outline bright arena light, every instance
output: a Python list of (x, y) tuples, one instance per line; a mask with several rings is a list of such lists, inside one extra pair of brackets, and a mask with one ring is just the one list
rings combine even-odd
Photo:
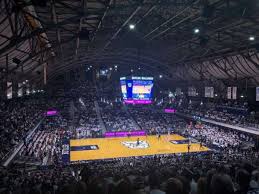
[(85, 106), (84, 102), (83, 102), (82, 98), (79, 98), (79, 102), (80, 102), (82, 106)]
[(195, 28), (194, 31), (195, 34), (199, 33), (201, 31), (197, 28)]
[(164, 76), (160, 75), (159, 74), (159, 78), (162, 78)]
[(255, 39), (255, 37), (254, 36), (250, 36), (249, 39), (250, 41), (254, 41)]
[(129, 27), (130, 31), (131, 30), (135, 29), (135, 25), (134, 24), (130, 24)]
[(112, 71), (112, 67), (110, 67), (109, 70)]
[(131, 73), (132, 72), (135, 70), (131, 69)]

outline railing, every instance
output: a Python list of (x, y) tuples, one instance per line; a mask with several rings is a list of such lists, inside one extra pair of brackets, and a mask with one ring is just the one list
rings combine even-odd
[[(3, 166), (6, 166), (4, 167), (8, 166), (13, 159), (18, 153), (23, 146), (24, 145), (24, 141), (22, 139), (19, 144), (14, 148), (14, 150), (8, 153), (5, 158), (8, 158), (3, 162)], [(26, 138), (27, 141), (38, 128), (44, 119), (43, 117), (34, 128), (30, 130), (27, 134), (28, 134)]]
[[(228, 124), (225, 123), (212, 120), (211, 119), (201, 118), (201, 121), (212, 124), (223, 127), (230, 129), (244, 132), (256, 135), (259, 135), (259, 131), (257, 129), (257, 131), (252, 129), (248, 127), (242, 127), (234, 125)], [(191, 119), (194, 120), (193, 115), (181, 113), (177, 112), (176, 115)]]
[(106, 134), (105, 133), (107, 130), (105, 125), (103, 121), (101, 116), (100, 109), (99, 105), (97, 101), (94, 101), (95, 108), (96, 112), (99, 122), (100, 126), (102, 130), (102, 134)]
[(123, 104), (123, 108), (124, 110), (128, 116), (133, 122), (135, 129), (140, 130), (141, 130), (141, 127), (140, 126), (135, 119), (128, 110), (127, 108), (128, 107), (124, 105), (126, 104)]

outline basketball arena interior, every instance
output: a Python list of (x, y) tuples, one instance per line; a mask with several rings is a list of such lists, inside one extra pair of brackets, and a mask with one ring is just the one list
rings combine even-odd
[(0, 194), (259, 194), (259, 0), (0, 0)]

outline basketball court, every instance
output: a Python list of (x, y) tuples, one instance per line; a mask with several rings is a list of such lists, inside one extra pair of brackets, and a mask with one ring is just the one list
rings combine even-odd
[[(126, 137), (118, 138), (120, 137), (112, 138), (106, 138), (86, 139), (82, 139), (70, 140), (70, 162), (77, 162), (91, 160), (107, 159), (137, 156), (159, 155), (161, 154), (188, 153), (188, 140), (182, 136), (174, 134), (175, 135), (162, 135), (160, 139), (156, 136), (144, 136)], [(192, 143), (190, 147), (190, 152), (202, 152), (210, 150), (203, 146), (201, 148), (199, 143)], [(137, 139), (139, 139), (138, 144)]]

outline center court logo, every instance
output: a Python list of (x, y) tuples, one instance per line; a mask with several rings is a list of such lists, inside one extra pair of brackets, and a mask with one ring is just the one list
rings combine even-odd
[(137, 144), (137, 141), (126, 141), (122, 142), (123, 145), (131, 149), (145, 149), (149, 147), (149, 144), (145, 141), (139, 141), (139, 144)]

